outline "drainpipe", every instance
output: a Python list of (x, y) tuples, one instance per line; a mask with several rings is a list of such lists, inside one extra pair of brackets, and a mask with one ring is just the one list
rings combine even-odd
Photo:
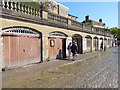
[(105, 22), (104, 24), (104, 51), (106, 51), (106, 47), (105, 42), (106, 44), (105, 39)]
[(42, 37), (42, 33), (39, 33), (40, 41), (40, 47), (41, 45), (40, 50), (40, 63), (44, 62), (43, 61), (43, 44), (42, 40), (43, 42)]

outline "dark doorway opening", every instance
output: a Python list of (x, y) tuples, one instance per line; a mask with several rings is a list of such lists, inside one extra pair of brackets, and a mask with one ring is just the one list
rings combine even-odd
[(62, 50), (63, 58), (66, 58), (66, 38), (62, 40)]
[(77, 43), (78, 49), (77, 53), (80, 54), (84, 53), (83, 52), (83, 48), (82, 44), (83, 40), (82, 41), (82, 36), (78, 35), (74, 35), (72, 38), (72, 41), (75, 41)]
[(98, 37), (94, 37), (93, 39), (93, 43), (95, 48), (95, 51), (97, 51), (99, 46)]
[(92, 44), (92, 37), (88, 35), (84, 38), (86, 39), (87, 51), (88, 52), (92, 52), (92, 47), (93, 49)]

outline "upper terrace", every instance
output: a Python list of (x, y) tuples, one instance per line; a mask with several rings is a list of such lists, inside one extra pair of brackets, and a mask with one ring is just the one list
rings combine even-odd
[(103, 29), (101, 31), (101, 28), (95, 28), (90, 25), (87, 25), (83, 23), (76, 21), (73, 20), (69, 18), (58, 15), (54, 13), (48, 11), (41, 8), (39, 9), (34, 7), (28, 6), (22, 3), (18, 2), (0, 2), (0, 9), (1, 7), (0, 16), (3, 18), (19, 20), (27, 22), (30, 22), (40, 24), (56, 27), (60, 28), (64, 28), (69, 30), (73, 30), (83, 32), (95, 34), (106, 36), (111, 36), (111, 34), (109, 30)]

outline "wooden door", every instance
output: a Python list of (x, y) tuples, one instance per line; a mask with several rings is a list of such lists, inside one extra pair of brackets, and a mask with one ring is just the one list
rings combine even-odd
[(40, 43), (40, 39), (38, 37), (28, 36), (29, 35), (25, 36), (26, 35), (22, 36), (23, 35), (19, 36), (15, 35), (16, 36), (5, 35), (4, 37), (3, 35), (3, 39), (4, 55), (4, 60), (5, 66), (9, 67), (7, 68), (12, 68), (21, 66), (33, 63), (40, 62), (40, 47), (41, 47)]
[[(49, 42), (48, 45), (49, 51), (48, 49), (49, 53), (49, 58), (52, 59), (56, 59), (59, 54), (60, 50), (62, 51), (62, 38), (59, 38), (49, 37), (48, 42)], [(54, 45), (52, 47), (51, 44), (53, 41)], [(62, 53), (62, 52), (61, 51), (61, 53)]]

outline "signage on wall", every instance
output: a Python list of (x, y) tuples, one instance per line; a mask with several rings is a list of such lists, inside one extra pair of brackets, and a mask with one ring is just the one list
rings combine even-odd
[(50, 46), (53, 47), (55, 46), (55, 41), (54, 40), (50, 40)]

